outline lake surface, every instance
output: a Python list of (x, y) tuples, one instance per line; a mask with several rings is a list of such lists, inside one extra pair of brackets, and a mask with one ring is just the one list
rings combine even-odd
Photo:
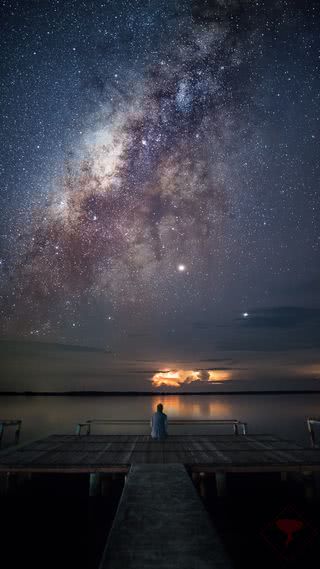
[[(255, 395), (179, 395), (157, 396), (103, 396), (98, 397), (72, 396), (6, 396), (0, 397), (0, 418), (5, 419), (22, 419), (21, 442), (43, 437), (53, 434), (73, 434), (77, 423), (90, 419), (149, 419), (157, 404), (162, 401), (170, 423), (170, 419), (237, 419), (247, 422), (249, 434), (271, 433), (310, 445), (306, 423), (306, 419), (311, 416), (320, 416), (320, 394), (301, 394)], [(131, 427), (125, 426), (94, 427), (93, 433), (149, 433), (148, 427), (140, 426)], [(189, 433), (208, 432), (208, 427), (192, 426), (172, 426), (168, 433), (177, 434), (183, 431)], [(217, 426), (210, 428), (210, 432), (221, 433), (233, 432), (231, 427)], [(11, 435), (7, 430), (5, 443), (9, 441)]]

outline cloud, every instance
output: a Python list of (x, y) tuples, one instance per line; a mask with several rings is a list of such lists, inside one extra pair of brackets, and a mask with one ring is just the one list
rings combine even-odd
[(131, 338), (137, 338), (150, 337), (150, 333), (128, 333), (127, 336)]
[(278, 306), (274, 307), (252, 309), (248, 311), (248, 316), (235, 319), (229, 329), (228, 334), (217, 342), (216, 348), (225, 351), (279, 352), (283, 351), (312, 349), (320, 347), (320, 309), (297, 306)]
[(310, 294), (314, 296), (320, 296), (320, 274), (319, 274), (315, 276), (298, 284), (295, 288), (296, 291), (303, 294), (303, 295), (308, 294)]
[(96, 347), (49, 342), (40, 342), (34, 341), (30, 342), (21, 340), (0, 340), (0, 352), (7, 354), (11, 354), (17, 352), (25, 354), (31, 353), (30, 354), (46, 352), (69, 352), (96, 353), (111, 354), (112, 352)]
[(320, 309), (294, 306), (280, 306), (276, 307), (252, 310), (246, 318), (237, 319), (242, 327), (251, 328), (293, 328), (307, 324), (307, 325), (320, 323)]
[(230, 358), (223, 358), (211, 357), (213, 358), (207, 357), (209, 358), (201, 359), (200, 359), (196, 361), (203, 362), (232, 362), (232, 359)]
[(191, 322), (191, 327), (195, 330), (208, 330), (208, 329), (216, 327), (216, 323), (215, 322), (205, 321), (193, 321), (195, 322)]
[(165, 386), (179, 388), (187, 385), (204, 384), (213, 384), (219, 382), (229, 381), (231, 378), (231, 373), (229, 369), (221, 368), (217, 368), (213, 369), (201, 369), (189, 370), (179, 369), (163, 370), (154, 374), (152, 378), (152, 385), (157, 388)]

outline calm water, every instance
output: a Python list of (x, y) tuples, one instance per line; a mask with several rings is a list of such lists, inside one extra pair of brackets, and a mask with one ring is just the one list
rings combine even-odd
[[(98, 418), (115, 419), (148, 419), (158, 403), (162, 402), (169, 419), (181, 418), (190, 419), (236, 419), (248, 422), (249, 433), (272, 433), (309, 444), (306, 422), (307, 417), (320, 415), (320, 394), (296, 395), (226, 395), (152, 396), (79, 397), (0, 397), (0, 418), (5, 419), (22, 418), (21, 442), (44, 437), (50, 434), (74, 434), (76, 423), (90, 419)], [(95, 432), (115, 432), (148, 433), (148, 427), (115, 427), (97, 427)], [(188, 432), (204, 432), (205, 427), (188, 427)], [(228, 432), (228, 428), (216, 426), (212, 432), (220, 433)], [(184, 427), (171, 427), (170, 432), (179, 434)]]

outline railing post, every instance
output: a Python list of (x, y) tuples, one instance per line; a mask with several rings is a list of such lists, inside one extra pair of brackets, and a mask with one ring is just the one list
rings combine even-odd
[(89, 496), (91, 497), (100, 495), (101, 487), (101, 474), (99, 473), (90, 473), (89, 482)]
[(16, 431), (15, 434), (15, 444), (18, 444), (20, 436), (21, 425), (21, 421), (19, 421), (17, 425)]
[(1, 421), (0, 422), (0, 448), (3, 438), (4, 433), (6, 427), (16, 427), (14, 439), (14, 444), (18, 444), (20, 435), (22, 421), (20, 420), (3, 420)]
[(10, 484), (10, 472), (1, 472), (0, 475), (0, 495), (6, 496), (9, 492)]
[(195, 484), (197, 484), (199, 480), (199, 476), (200, 476), (198, 472), (193, 472), (193, 470), (191, 474), (192, 480)]
[(200, 480), (199, 489), (200, 495), (204, 500), (206, 497), (206, 490), (207, 490), (206, 486), (206, 482), (205, 480), (206, 476), (204, 472), (200, 472)]
[(313, 426), (313, 421), (310, 419), (308, 419), (307, 422), (308, 430), (310, 435), (311, 441), (311, 446), (314, 447), (315, 447), (315, 436)]
[(226, 496), (227, 491), (226, 482), (226, 476), (225, 472), (217, 471), (216, 471), (215, 475), (216, 483), (217, 497), (222, 497)]
[(234, 423), (233, 426), (234, 434), (237, 435), (239, 434), (238, 428), (238, 424), (236, 423)]
[(304, 488), (304, 495), (307, 502), (312, 502), (314, 498), (315, 493), (313, 472), (311, 471), (303, 471), (302, 476), (303, 476)]

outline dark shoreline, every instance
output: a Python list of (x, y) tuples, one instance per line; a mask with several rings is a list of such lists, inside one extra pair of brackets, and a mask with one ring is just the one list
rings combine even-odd
[(147, 392), (129, 391), (125, 392), (113, 391), (76, 391), (54, 392), (36, 392), (28, 391), (18, 392), (4, 391), (0, 392), (0, 396), (33, 396), (77, 396), (81, 397), (100, 396), (104, 397), (115, 396), (168, 396), (177, 395), (181, 396), (208, 395), (214, 396), (215, 395), (289, 395), (309, 394), (320, 393), (320, 390), (270, 390), (264, 391), (261, 390), (257, 391), (218, 391), (196, 392), (166, 392), (162, 391), (154, 392)]

